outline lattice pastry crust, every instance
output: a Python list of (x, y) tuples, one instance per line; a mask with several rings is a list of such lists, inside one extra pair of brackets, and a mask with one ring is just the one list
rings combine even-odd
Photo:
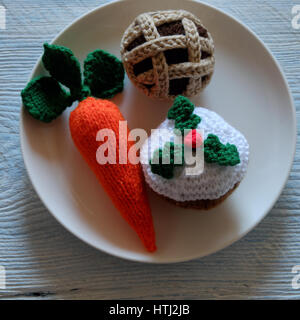
[(183, 10), (170, 10), (144, 13), (137, 17), (124, 33), (121, 44), (121, 54), (124, 65), (128, 75), (132, 82), (147, 95), (159, 98), (173, 98), (180, 94), (190, 97), (195, 95), (202, 91), (210, 81), (214, 70), (215, 59), (214, 58), (214, 46), (212, 38), (210, 34), (202, 24), (200, 20), (192, 14)]

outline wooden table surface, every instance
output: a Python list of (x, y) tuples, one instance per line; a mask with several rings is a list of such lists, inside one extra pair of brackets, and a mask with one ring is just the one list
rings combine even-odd
[[(205, 258), (179, 264), (163, 265), (147, 265), (124, 261), (95, 250), (79, 240), (63, 228), (45, 208), (34, 191), (24, 167), (19, 140), (20, 91), (25, 85), (36, 61), (41, 54), (43, 42), (49, 41), (68, 24), (83, 14), (107, 1), (91, 0), (31, 0), (0, 0), (0, 4), (6, 8), (6, 30), (0, 30), (0, 266), (5, 267), (6, 273), (6, 289), (0, 289), (0, 298), (60, 299), (239, 299), (257, 298), (262, 299), (300, 298), (300, 289), (293, 289), (291, 283), (295, 274), (291, 273), (293, 265), (300, 265), (300, 146), (298, 142), (294, 165), (285, 189), (275, 206), (268, 215), (256, 228), (240, 241), (221, 251)], [(238, 18), (251, 28), (269, 47), (283, 68), (292, 92), (299, 122), (300, 112), (300, 31), (292, 28), (292, 7), (300, 1), (282, 0), (212, 0), (206, 2), (220, 8)]]

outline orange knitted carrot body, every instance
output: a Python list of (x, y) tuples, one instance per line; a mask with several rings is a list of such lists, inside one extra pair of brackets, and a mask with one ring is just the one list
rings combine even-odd
[[(104, 188), (123, 217), (137, 233), (148, 251), (152, 252), (156, 250), (155, 239), (155, 235), (150, 207), (148, 201), (145, 189), (141, 165), (128, 163), (126, 164), (119, 164), (117, 159), (117, 164), (98, 164), (96, 157), (96, 153), (99, 147), (103, 142), (96, 141), (97, 132), (102, 129), (110, 129), (114, 131), (116, 139), (117, 156), (119, 148), (119, 121), (125, 121), (117, 106), (108, 100), (102, 100), (89, 97), (81, 102), (75, 110), (71, 113), (69, 122), (72, 139), (85, 160), (93, 171)], [(134, 143), (127, 140), (127, 153)]]

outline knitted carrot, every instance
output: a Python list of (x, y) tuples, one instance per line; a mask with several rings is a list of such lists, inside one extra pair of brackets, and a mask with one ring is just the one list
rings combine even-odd
[[(69, 121), (70, 129), (73, 140), (78, 149), (104, 188), (123, 217), (134, 229), (149, 252), (155, 251), (155, 237), (151, 213), (146, 193), (140, 164), (119, 164), (118, 161), (114, 164), (99, 164), (96, 159), (96, 152), (101, 143), (96, 141), (97, 132), (101, 129), (109, 128), (115, 132), (117, 144), (117, 155), (119, 148), (119, 121), (125, 121), (117, 106), (108, 100), (101, 100), (90, 97), (80, 102), (75, 110), (71, 113)], [(134, 142), (128, 141), (127, 143), (128, 147), (127, 152)]]
[[(71, 51), (67, 48), (59, 46), (44, 44), (45, 52), (42, 59), (45, 67), (50, 73), (50, 77), (38, 77), (32, 80), (22, 92), (23, 105), (34, 118), (44, 122), (50, 122), (58, 116), (76, 100), (81, 101), (75, 110), (71, 112), (69, 122), (71, 134), (74, 143), (83, 157), (95, 174), (97, 178), (123, 217), (136, 232), (149, 252), (156, 250), (154, 229), (151, 212), (145, 189), (142, 171), (140, 164), (118, 164), (118, 158), (116, 164), (98, 164), (96, 154), (101, 143), (95, 139), (100, 129), (111, 129), (116, 135), (116, 154), (119, 155), (119, 121), (125, 121), (117, 106), (108, 100), (98, 99), (89, 96), (94, 96), (100, 98), (108, 98), (123, 90), (124, 70), (122, 64), (117, 58), (102, 50), (97, 50), (89, 54), (84, 64), (84, 83), (81, 78), (80, 64)], [(127, 152), (133, 147), (133, 142), (127, 140)], [(62, 85), (69, 88), (68, 92)], [(129, 131), (127, 127), (127, 139)]]

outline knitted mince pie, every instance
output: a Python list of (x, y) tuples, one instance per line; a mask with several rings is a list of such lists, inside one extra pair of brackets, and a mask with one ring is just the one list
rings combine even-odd
[(214, 47), (213, 40), (210, 34), (197, 17), (187, 11), (181, 10), (169, 10), (144, 13), (137, 17), (124, 33), (121, 43), (121, 53), (122, 59), (126, 72), (133, 83), (147, 95), (158, 98), (170, 98), (172, 99), (178, 95), (182, 95), (190, 97), (195, 95), (202, 91), (209, 83), (213, 74), (215, 61), (214, 56)]
[[(213, 111), (200, 107), (195, 107), (186, 97), (178, 96), (169, 112), (166, 120), (155, 130), (143, 144), (140, 155), (146, 181), (153, 191), (172, 203), (182, 207), (200, 209), (209, 209), (223, 202), (239, 184), (245, 175), (247, 170), (249, 154), (249, 146), (245, 137), (237, 130), (230, 125), (221, 117)], [(203, 162), (203, 170), (198, 174), (187, 174), (186, 169), (191, 165), (186, 160), (188, 151), (195, 152), (197, 148), (202, 148)], [(180, 136), (177, 142), (173, 139)]]

